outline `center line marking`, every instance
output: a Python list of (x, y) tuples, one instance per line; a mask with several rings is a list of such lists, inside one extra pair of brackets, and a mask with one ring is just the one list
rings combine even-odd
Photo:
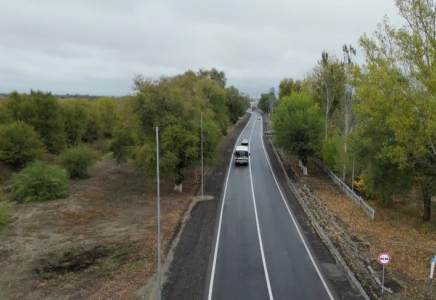
[[(273, 296), (271, 288), (269, 276), (267, 267), (264, 253), (262, 240), (259, 223), (256, 203), (254, 190), (253, 183), (251, 165), (251, 155), (249, 157), (249, 167), (250, 177), (252, 196), (255, 214), (256, 223), (259, 241), (261, 253), (262, 261), (264, 269), (266, 280), (268, 290), (269, 298), (271, 300), (273, 300)], [(249, 153), (252, 154), (250, 153), (251, 145), (251, 140), (254, 129), (256, 125), (256, 121), (250, 134), (249, 145)]]

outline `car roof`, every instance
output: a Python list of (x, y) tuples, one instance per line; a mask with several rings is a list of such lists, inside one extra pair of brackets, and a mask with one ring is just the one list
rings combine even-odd
[(246, 146), (237, 146), (236, 149), (236, 151), (248, 151), (248, 147)]

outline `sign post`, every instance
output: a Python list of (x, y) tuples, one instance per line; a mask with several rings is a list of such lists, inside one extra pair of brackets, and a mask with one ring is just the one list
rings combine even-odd
[(378, 257), (378, 261), (383, 267), (382, 284), (381, 288), (382, 290), (382, 294), (384, 293), (384, 289), (383, 291), (384, 285), (385, 265), (389, 264), (391, 260), (391, 258), (389, 254), (387, 253), (380, 253)]

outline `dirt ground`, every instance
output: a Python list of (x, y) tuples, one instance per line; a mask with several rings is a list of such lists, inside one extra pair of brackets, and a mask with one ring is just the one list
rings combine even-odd
[[(378, 253), (387, 252), (392, 256), (392, 262), (386, 268), (386, 286), (395, 292), (393, 298), (398, 299), (431, 299), (429, 281), (430, 260), (436, 251), (436, 232), (422, 224), (420, 220), (421, 208), (420, 203), (405, 204), (404, 202), (396, 202), (393, 208), (385, 208), (376, 201), (367, 201), (376, 211), (376, 216), (374, 222), (357, 207), (349, 199), (328, 177), (321, 168), (310, 160), (308, 164), (308, 176), (303, 176), (296, 157), (289, 155), (289, 162), (300, 177), (302, 182), (306, 184), (318, 198), (330, 214), (358, 246), (361, 256), (369, 258), (372, 266), (380, 278), (382, 268), (377, 262)], [(345, 253), (347, 241), (341, 238), (339, 233), (336, 233), (335, 241), (348, 261), (357, 260), (351, 252)], [(360, 278), (368, 278), (370, 273), (366, 268), (355, 268)], [(433, 290), (433, 299), (436, 295)], [(374, 293), (375, 297), (380, 296)]]
[[(157, 255), (156, 250), (157, 235), (156, 212), (156, 193), (155, 184), (147, 185), (143, 177), (125, 166), (118, 166), (112, 161), (107, 161), (94, 166), (89, 179), (73, 181), (69, 183), (69, 197), (44, 203), (15, 205), (12, 225), (0, 234), (0, 299), (135, 299), (134, 294), (156, 270)], [(173, 192), (172, 182), (162, 183), (161, 188), (162, 235), (164, 251), (177, 228), (180, 217), (187, 207), (198, 184), (195, 172), (189, 172), (183, 185), (183, 193)]]

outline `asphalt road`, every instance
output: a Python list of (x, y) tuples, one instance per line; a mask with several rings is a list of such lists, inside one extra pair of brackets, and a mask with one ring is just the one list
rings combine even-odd
[(205, 299), (223, 300), (260, 299), (338, 299), (337, 295), (319, 263), (281, 191), (271, 167), (262, 141), (262, 121), (258, 119), (258, 114), (254, 113), (239, 137), (236, 145), (240, 145), (241, 140), (246, 137), (249, 141), (250, 161), (249, 166), (235, 166), (233, 158), (230, 163), (224, 188), (223, 197), (219, 213), (218, 227), (212, 253), (212, 266), (205, 288)]

